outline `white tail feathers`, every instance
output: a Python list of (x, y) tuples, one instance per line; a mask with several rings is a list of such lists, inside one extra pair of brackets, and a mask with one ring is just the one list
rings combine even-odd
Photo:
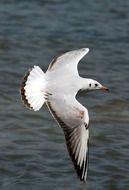
[(21, 90), (21, 96), (23, 101), (25, 105), (31, 109), (35, 110), (33, 111), (38, 111), (43, 105), (45, 101), (44, 94), (45, 96), (45, 89), (46, 83), (45, 78), (45, 74), (41, 69), (41, 68), (37, 66), (33, 66), (35, 67), (28, 71), (28, 72), (25, 76), (22, 83)]

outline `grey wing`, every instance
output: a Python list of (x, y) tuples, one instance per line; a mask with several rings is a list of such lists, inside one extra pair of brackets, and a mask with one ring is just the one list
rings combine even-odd
[[(50, 111), (59, 124), (62, 128), (64, 132), (65, 137), (68, 151), (71, 158), (74, 164), (75, 169), (81, 181), (86, 181), (88, 165), (88, 161), (89, 143), (89, 127), (85, 120), (85, 116), (84, 115), (88, 113), (84, 113), (84, 109), (81, 109), (80, 110), (80, 104), (78, 109), (76, 106), (76, 112), (78, 112), (76, 116), (75, 121), (72, 120), (74, 120), (73, 118), (75, 117), (70, 116), (70, 114), (67, 115), (67, 119), (61, 114), (61, 110), (59, 113), (59, 109), (57, 109), (56, 105), (50, 102), (48, 102), (47, 105)], [(69, 123), (70, 117), (72, 121), (70, 121)], [(72, 111), (71, 114), (74, 114)]]

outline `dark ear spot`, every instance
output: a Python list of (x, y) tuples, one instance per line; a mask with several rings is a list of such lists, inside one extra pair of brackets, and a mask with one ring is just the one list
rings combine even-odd
[(89, 87), (91, 87), (91, 83), (90, 82)]

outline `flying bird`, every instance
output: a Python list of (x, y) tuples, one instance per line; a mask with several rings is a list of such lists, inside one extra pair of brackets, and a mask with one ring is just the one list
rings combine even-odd
[(108, 91), (108, 88), (104, 86), (95, 80), (91, 79), (85, 78), (80, 77), (78, 71), (78, 62), (89, 52), (89, 48), (83, 48), (81, 49), (67, 52), (53, 59), (45, 73), (43, 71), (39, 66), (35, 66), (27, 72), (22, 81), (20, 91), (22, 100), (25, 105), (30, 109), (37, 111), (42, 107), (45, 102), (50, 112), (55, 119), (63, 130), (65, 138), (68, 151), (75, 168), (76, 172), (79, 177), (81, 181), (86, 181), (88, 167), (89, 139), (89, 116), (87, 108), (82, 105), (76, 98), (76, 96), (79, 90), (93, 91), (96, 90), (104, 90)]

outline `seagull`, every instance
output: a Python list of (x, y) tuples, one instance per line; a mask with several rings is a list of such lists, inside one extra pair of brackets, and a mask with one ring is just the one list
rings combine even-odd
[(70, 51), (63, 54), (54, 58), (50, 64), (45, 74), (42, 69), (38, 66), (34, 66), (33, 68), (28, 70), (27, 74), (23, 77), (20, 90), (21, 98), (24, 104), (30, 109), (37, 111), (42, 107), (45, 102), (50, 112), (59, 125), (63, 130), (65, 138), (68, 151), (74, 166), (76, 172), (81, 181), (86, 182), (88, 166), (89, 158), (89, 116), (87, 108), (82, 105), (76, 98), (76, 96), (79, 90), (85, 90), (86, 92), (90, 91), (99, 90), (104, 90), (108, 91), (108, 88), (104, 86), (95, 80), (87, 78), (83, 78), (79, 76), (78, 69), (78, 64), (81, 59), (89, 52), (89, 48), (84, 48), (76, 50)]

